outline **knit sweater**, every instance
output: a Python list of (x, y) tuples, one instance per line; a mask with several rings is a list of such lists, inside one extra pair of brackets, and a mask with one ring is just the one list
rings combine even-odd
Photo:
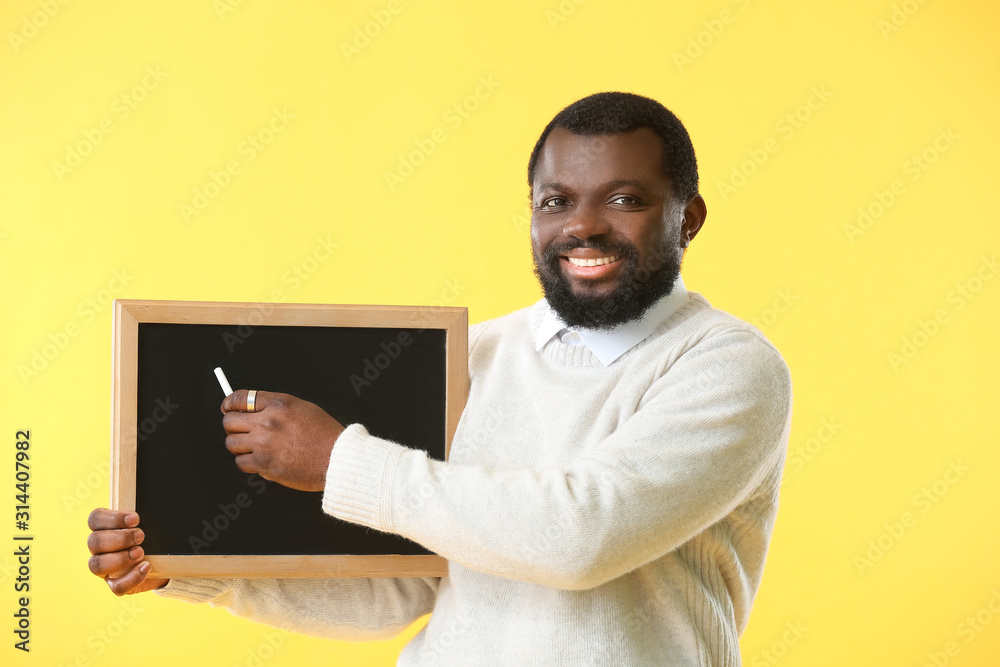
[(555, 337), (536, 352), (533, 334), (548, 304), (544, 300), (508, 315), (470, 327), (470, 393), (446, 463), (431, 459), (423, 452), (370, 435), (361, 424), (350, 424), (335, 443), (328, 470), (322, 509), (335, 517), (410, 538), (449, 560), (448, 578), (229, 580), (181, 578), (171, 580), (159, 595), (226, 607), (236, 614), (307, 634), (353, 640), (390, 637), (430, 610), (430, 621), (403, 650), (398, 665), (568, 665), (739, 666), (739, 643), (761, 577), (775, 516), (790, 421), (791, 389), (789, 372), (779, 353), (756, 328), (714, 307), (693, 291), (688, 301), (646, 338), (607, 368), (584, 346), (568, 346)]

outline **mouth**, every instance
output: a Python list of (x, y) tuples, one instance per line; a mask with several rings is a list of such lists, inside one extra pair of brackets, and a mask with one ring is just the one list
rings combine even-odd
[(589, 258), (581, 257), (560, 256), (560, 264), (564, 265), (566, 273), (577, 278), (592, 279), (603, 278), (617, 271), (622, 262), (622, 255), (609, 255), (607, 256)]

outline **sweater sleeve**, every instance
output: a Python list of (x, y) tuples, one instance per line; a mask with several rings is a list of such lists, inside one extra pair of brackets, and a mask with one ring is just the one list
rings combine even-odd
[[(587, 589), (612, 580), (670, 552), (721, 519), (751, 497), (764, 480), (783, 463), (791, 410), (791, 382), (787, 367), (776, 350), (754, 333), (741, 328), (706, 335), (672, 363), (650, 386), (634, 412), (613, 433), (561, 468), (496, 470), (434, 461), (421, 452), (372, 436), (359, 424), (351, 424), (338, 440), (332, 454), (323, 501), (324, 510), (333, 516), (406, 537), (469, 569), (565, 589)], [(504, 447), (502, 440), (488, 446)]]
[(387, 639), (396, 635), (433, 608), (440, 578), (290, 579), (228, 579), (172, 578), (165, 587), (155, 590), (161, 596), (196, 603), (207, 602), (214, 606), (227, 608), (231, 613), (279, 628), (330, 639), (357, 641)]

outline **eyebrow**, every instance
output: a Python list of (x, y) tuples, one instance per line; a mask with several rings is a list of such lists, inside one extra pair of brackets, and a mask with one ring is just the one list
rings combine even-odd
[[(626, 186), (631, 186), (639, 188), (648, 189), (649, 185), (642, 181), (631, 179), (618, 179), (602, 185), (606, 188), (611, 189)], [(566, 186), (559, 182), (549, 182), (540, 184), (535, 191), (539, 191), (551, 188), (558, 190), (565, 190)]]
[(648, 188), (649, 186), (644, 182), (632, 179), (618, 179), (606, 184), (606, 187), (611, 188), (615, 188), (623, 186), (631, 186), (639, 188)]

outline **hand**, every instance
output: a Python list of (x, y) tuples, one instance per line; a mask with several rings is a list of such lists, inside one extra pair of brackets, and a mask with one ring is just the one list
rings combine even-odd
[(331, 452), (344, 427), (318, 406), (288, 394), (258, 391), (255, 400), (255, 412), (245, 412), (248, 391), (240, 388), (222, 401), (223, 426), (227, 434), (225, 446), (235, 457), (236, 466), (243, 472), (259, 474), (264, 478), (294, 489), (306, 491), (323, 491)]
[(96, 575), (105, 579), (112, 591), (119, 596), (139, 593), (163, 587), (170, 579), (146, 579), (150, 566), (150, 562), (142, 560), (145, 552), (140, 545), (144, 538), (144, 532), (138, 528), (139, 516), (135, 511), (115, 511), (98, 507), (89, 515), (88, 526), (93, 532), (88, 536), (87, 544), (92, 555), (89, 561), (89, 568)]

